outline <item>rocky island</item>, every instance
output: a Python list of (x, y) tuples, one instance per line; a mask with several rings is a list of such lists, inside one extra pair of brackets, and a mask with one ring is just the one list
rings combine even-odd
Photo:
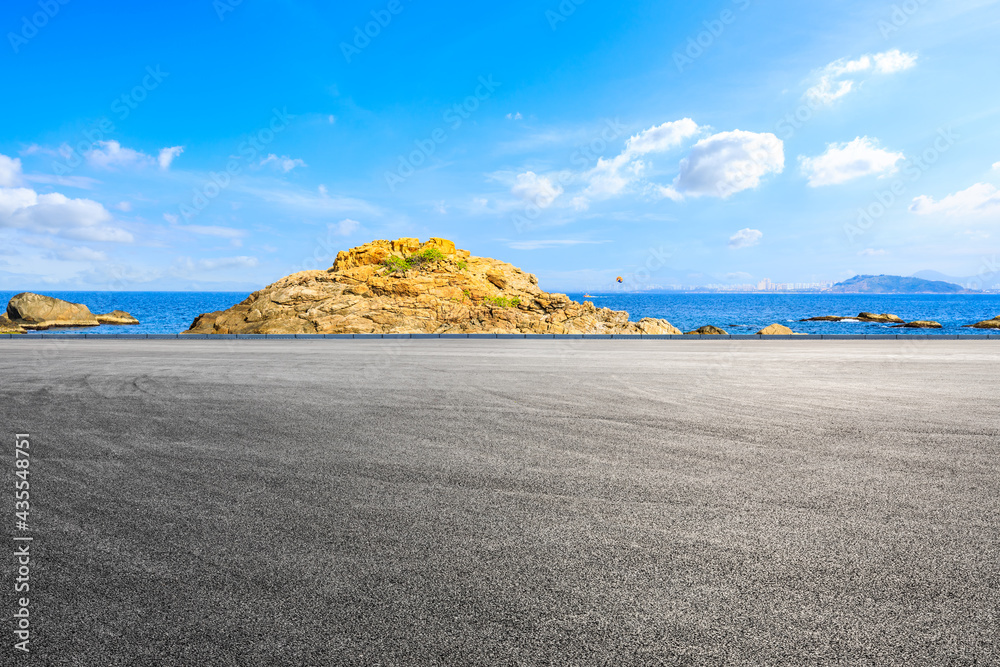
[(847, 280), (837, 283), (824, 291), (831, 293), (879, 294), (964, 294), (974, 292), (956, 284), (937, 280), (927, 280), (915, 277), (892, 276), (893, 275), (857, 275)]
[(500, 260), (473, 256), (447, 239), (433, 238), (423, 243), (413, 237), (394, 240), (377, 240), (339, 253), (331, 269), (297, 272), (251, 294), (246, 300), (228, 309), (199, 315), (185, 333), (195, 334), (272, 333), (522, 333), (571, 334), (682, 334), (664, 319), (646, 318), (630, 323), (627, 312), (595, 307), (591, 302), (576, 303), (563, 294), (546, 292), (539, 288), (536, 277)]
[(138, 320), (125, 311), (117, 310), (104, 314), (93, 314), (86, 305), (29, 292), (23, 292), (12, 297), (7, 306), (6, 315), (0, 318), (0, 333), (23, 333), (27, 330), (43, 330), (55, 327), (88, 327), (102, 324), (131, 325), (139, 324)]

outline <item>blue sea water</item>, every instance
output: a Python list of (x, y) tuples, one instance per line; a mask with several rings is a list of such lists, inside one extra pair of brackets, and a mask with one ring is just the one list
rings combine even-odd
[[(710, 323), (732, 333), (752, 333), (772, 323), (781, 323), (800, 333), (854, 334), (859, 333), (938, 334), (988, 334), (997, 330), (968, 329), (962, 326), (1000, 315), (1000, 294), (970, 295), (877, 295), (809, 294), (596, 294), (586, 298), (581, 292), (568, 296), (578, 301), (589, 300), (599, 307), (628, 311), (633, 322), (644, 317), (664, 318), (685, 332)], [(225, 309), (242, 301), (249, 294), (239, 292), (91, 292), (45, 291), (47, 295), (87, 305), (94, 314), (118, 309), (132, 313), (142, 324), (130, 326), (103, 325), (82, 329), (89, 333), (178, 333), (187, 329), (198, 314)], [(797, 322), (804, 318), (823, 315), (853, 316), (863, 311), (893, 313), (908, 321), (920, 319), (938, 321), (944, 329), (901, 329), (882, 324), (855, 322)], [(0, 304), (5, 304), (16, 292), (0, 292)], [(76, 331), (68, 328), (58, 328), (48, 333)]]
[[(40, 291), (39, 293), (72, 302), (85, 304), (93, 313), (105, 313), (114, 310), (124, 310), (139, 320), (140, 325), (101, 325), (94, 327), (73, 328), (65, 327), (50, 329), (40, 333), (64, 333), (75, 332), (98, 333), (147, 333), (168, 334), (179, 333), (189, 328), (196, 316), (205, 312), (227, 309), (245, 299), (249, 293), (217, 292), (180, 292), (68, 291)], [(17, 292), (0, 291), (0, 303), (4, 309), (7, 303)]]
[[(734, 334), (751, 334), (772, 323), (781, 323), (797, 333), (822, 334), (997, 334), (997, 330), (963, 328), (962, 326), (1000, 316), (1000, 294), (936, 295), (825, 294), (772, 294), (760, 293), (738, 294), (595, 294), (585, 298), (581, 292), (568, 295), (576, 301), (592, 301), (595, 306), (627, 311), (633, 321), (646, 317), (664, 318), (683, 331), (693, 330), (705, 325), (714, 325)], [(875, 313), (892, 313), (907, 321), (928, 320), (942, 323), (943, 329), (904, 329), (885, 324), (857, 322), (801, 322), (797, 320), (824, 315), (855, 316), (864, 311)]]

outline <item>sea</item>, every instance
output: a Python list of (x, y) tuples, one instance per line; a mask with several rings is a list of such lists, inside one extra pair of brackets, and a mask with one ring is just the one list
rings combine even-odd
[[(962, 326), (1000, 316), (1000, 294), (927, 295), (801, 294), (758, 293), (742, 294), (669, 293), (654, 294), (638, 293), (590, 294), (570, 293), (572, 300), (593, 302), (595, 306), (627, 311), (634, 322), (644, 317), (664, 318), (683, 331), (693, 330), (704, 325), (713, 325), (735, 334), (753, 333), (772, 323), (784, 324), (799, 333), (820, 334), (851, 334), (866, 333), (987, 335), (998, 331), (966, 328)], [(89, 333), (179, 333), (189, 328), (195, 317), (201, 313), (225, 309), (244, 300), (248, 292), (197, 292), (43, 291), (46, 295), (87, 305), (94, 314), (123, 309), (137, 318), (141, 324), (129, 326), (103, 325), (81, 329)], [(799, 322), (804, 318), (826, 315), (855, 316), (863, 311), (895, 314), (906, 320), (932, 320), (943, 324), (943, 329), (915, 329), (893, 328), (889, 325), (854, 321), (832, 322)], [(17, 292), (0, 292), (3, 305)], [(77, 331), (71, 328), (57, 328), (46, 333)]]

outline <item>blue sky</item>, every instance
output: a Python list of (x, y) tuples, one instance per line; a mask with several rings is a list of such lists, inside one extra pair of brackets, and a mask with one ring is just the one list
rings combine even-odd
[(837, 281), (858, 273), (910, 274), (927, 268), (962, 277), (995, 270), (1000, 224), (1000, 93), (995, 65), (1000, 61), (1000, 2), (993, 0), (798, 3), (727, 0), (699, 3), (566, 1), (491, 3), (398, 0), (341, 3), (215, 0), (182, 1), (159, 7), (137, 3), (17, 0), (0, 10), (5, 37), (0, 56), (7, 88), (0, 153), (0, 289), (253, 289), (297, 270), (329, 267), (336, 252), (377, 238), (442, 236), (479, 255), (504, 259), (539, 275), (543, 288), (568, 291), (602, 289), (624, 274), (636, 290), (675, 282)]

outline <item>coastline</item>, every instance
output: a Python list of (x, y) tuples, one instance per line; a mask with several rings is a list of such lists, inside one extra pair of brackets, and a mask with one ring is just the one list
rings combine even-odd
[[(943, 295), (761, 294), (600, 293), (585, 298), (582, 292), (567, 294), (574, 301), (592, 301), (596, 306), (628, 311), (630, 320), (637, 321), (643, 317), (664, 317), (686, 332), (712, 323), (733, 335), (751, 334), (776, 321), (810, 337), (841, 335), (897, 335), (906, 337), (959, 335), (980, 337), (989, 334), (989, 330), (970, 329), (963, 326), (1000, 315), (1000, 295), (980, 294)], [(133, 292), (45, 291), (49, 295), (86, 304), (93, 310), (123, 309), (137, 317), (141, 323), (125, 332), (119, 327), (104, 325), (82, 329), (59, 328), (33, 334), (43, 336), (83, 334), (93, 337), (101, 335), (175, 335), (187, 329), (197, 314), (227, 308), (247, 298), (247, 292)], [(941, 330), (894, 329), (884, 324), (856, 322), (797, 322), (806, 317), (825, 315), (853, 316), (862, 311), (895, 313), (907, 320), (929, 319), (941, 322), (944, 326)], [(17, 292), (4, 290), (0, 295), (4, 304)]]

